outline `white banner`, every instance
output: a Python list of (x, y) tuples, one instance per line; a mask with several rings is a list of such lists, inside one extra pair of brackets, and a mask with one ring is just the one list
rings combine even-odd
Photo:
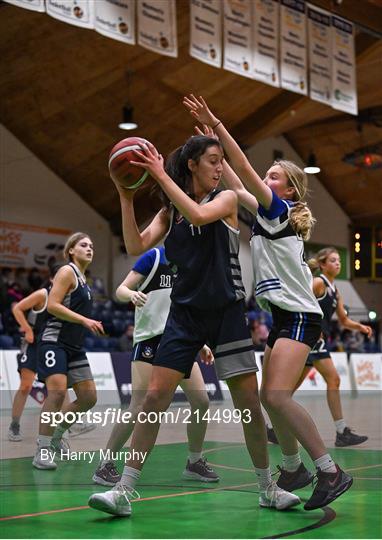
[(305, 3), (301, 0), (281, 0), (280, 34), (281, 38), (280, 49), (281, 53), (280, 67), (281, 87), (300, 94), (307, 95), (308, 91), (307, 74), (307, 43), (306, 20), (306, 8)]
[(221, 22), (223, 5), (221, 0), (190, 0), (190, 56), (191, 56), (203, 62), (214, 66), (220, 68), (222, 63), (222, 50), (221, 43), (222, 35)]
[(57, 260), (58, 262), (62, 260), (62, 251), (66, 240), (71, 231), (65, 229), (47, 228), (29, 225), (18, 224), (0, 221), (0, 265), (14, 267), (33, 268), (31, 267), (47, 268), (48, 263), (53, 263)]
[[(7, 351), (0, 350), (0, 406), (1, 410), (8, 409), (12, 407), (12, 398), (8, 373), (8, 371), (5, 359), (5, 352)], [(14, 365), (12, 365), (12, 369), (14, 369)], [(13, 351), (16, 353), (17, 355), (17, 351)]]
[(331, 105), (332, 93), (332, 86), (331, 82), (332, 76), (331, 62), (332, 48), (331, 15), (327, 12), (316, 7), (308, 4), (307, 10), (308, 24), (309, 64), (309, 94), (312, 99), (328, 105)]
[(223, 68), (234, 73), (248, 77), (252, 77), (253, 61), (252, 31), (251, 27), (253, 6), (252, 0), (224, 0), (224, 53)]
[(380, 353), (375, 354), (355, 353), (350, 355), (350, 362), (356, 390), (360, 391), (369, 390), (382, 390), (381, 372), (382, 360), (382, 354)]
[(97, 32), (107, 37), (133, 45), (135, 44), (135, 0), (104, 0), (95, 2), (94, 7), (94, 27)]
[(45, 0), (3, 0), (6, 2), (15, 6), (39, 12), (45, 12)]
[(97, 390), (97, 405), (111, 405), (120, 406), (120, 400), (116, 381), (110, 353), (100, 353), (88, 352), (87, 356)]
[(177, 46), (177, 38), (176, 9), (175, 0), (137, 0), (138, 24), (138, 44), (145, 48), (160, 54), (173, 57), (177, 57), (178, 53)]
[(94, 7), (93, 0), (46, 0), (46, 10), (49, 15), (58, 20), (77, 26), (85, 28), (94, 28), (93, 14)]
[(278, 0), (254, 0), (253, 27), (253, 62), (254, 66), (252, 74), (254, 79), (258, 80), (270, 85), (280, 87), (279, 72), (279, 45), (278, 41), (279, 31), (279, 5)]
[(332, 36), (333, 41), (332, 64), (332, 108), (350, 113), (354, 115), (358, 114), (357, 94), (356, 83), (356, 66), (354, 36), (354, 25), (347, 21), (336, 16), (332, 16)]

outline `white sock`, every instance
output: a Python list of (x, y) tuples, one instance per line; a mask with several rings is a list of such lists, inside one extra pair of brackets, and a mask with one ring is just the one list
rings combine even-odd
[(259, 484), (260, 490), (261, 491), (265, 491), (268, 486), (272, 483), (270, 468), (268, 467), (264, 469), (258, 468), (255, 467), (255, 472), (257, 476)]
[(50, 447), (52, 439), (52, 437), (50, 436), (39, 435), (37, 441), (38, 448), (41, 448)]
[(336, 466), (329, 454), (324, 454), (324, 455), (314, 461), (314, 463), (317, 469), (319, 469), (324, 472), (329, 473), (334, 473), (337, 471)]
[(202, 458), (202, 452), (189, 452), (189, 460), (191, 464), (193, 464), (197, 462), (198, 460)]
[(286, 455), (282, 454), (282, 468), (289, 472), (296, 472), (302, 462), (299, 452), (297, 454), (291, 455)]
[(337, 433), (342, 434), (347, 426), (346, 427), (346, 423), (343, 418), (339, 420), (335, 421), (334, 422), (336, 429)]
[(56, 441), (60, 441), (63, 436), (65, 432), (68, 428), (67, 427), (63, 427), (60, 425), (56, 427), (54, 431), (53, 436), (52, 438)]
[(135, 486), (139, 479), (141, 474), (141, 471), (137, 469), (127, 466), (125, 466), (123, 470), (122, 476), (120, 482), (123, 486), (135, 489)]

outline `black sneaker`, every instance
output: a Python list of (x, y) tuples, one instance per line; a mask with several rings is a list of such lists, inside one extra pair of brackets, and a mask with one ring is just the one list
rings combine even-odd
[(22, 440), (22, 436), (20, 430), (20, 426), (18, 423), (12, 422), (9, 427), (8, 434), (8, 440), (14, 442), (18, 442)]
[(121, 476), (118, 471), (114, 463), (112, 461), (99, 465), (92, 478), (93, 482), (100, 485), (113, 486), (121, 480)]
[(220, 479), (218, 475), (214, 471), (207, 463), (206, 459), (201, 458), (196, 462), (192, 464), (187, 459), (187, 464), (182, 476), (186, 479), (193, 480), (197, 480), (207, 482), (218, 482)]
[(297, 489), (300, 489), (308, 485), (313, 481), (314, 475), (308, 470), (306, 468), (302, 462), (298, 468), (295, 472), (290, 472), (278, 466), (276, 467), (280, 470), (280, 475), (276, 483), (282, 489), (286, 491), (291, 492)]
[(367, 440), (368, 440), (368, 436), (362, 436), (358, 435), (350, 430), (350, 428), (346, 427), (341, 435), (338, 431), (336, 435), (335, 446), (338, 447), (343, 447), (361, 444)]
[(353, 478), (345, 472), (336, 464), (337, 471), (334, 473), (329, 473), (318, 470), (317, 475), (317, 483), (311, 497), (304, 506), (304, 510), (312, 510), (326, 506), (337, 498), (349, 489), (353, 482)]
[(274, 444), (279, 444), (278, 440), (273, 428), (271, 427), (266, 426), (267, 434), (268, 441)]

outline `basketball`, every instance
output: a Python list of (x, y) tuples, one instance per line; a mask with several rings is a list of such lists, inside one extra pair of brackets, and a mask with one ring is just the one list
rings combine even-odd
[(129, 137), (118, 142), (112, 149), (110, 154), (108, 163), (110, 175), (117, 183), (126, 188), (134, 190), (140, 187), (147, 178), (149, 173), (142, 168), (130, 164), (131, 161), (141, 161), (138, 155), (134, 153), (134, 149), (140, 151), (141, 149), (139, 145), (142, 144), (149, 143), (146, 139), (135, 137)]

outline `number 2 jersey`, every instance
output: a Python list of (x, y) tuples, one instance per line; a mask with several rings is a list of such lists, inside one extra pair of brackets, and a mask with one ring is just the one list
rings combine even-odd
[[(80, 351), (83, 347), (83, 343), (87, 331), (85, 327), (80, 324), (62, 320), (48, 313), (47, 319), (40, 335), (40, 341), (44, 343), (54, 343), (72, 351)], [(70, 262), (68, 265), (72, 270), (76, 279), (76, 286), (74, 290), (66, 294), (62, 302), (65, 307), (87, 318), (91, 317), (92, 307), (92, 298), (90, 289), (83, 275), (74, 263)]]

